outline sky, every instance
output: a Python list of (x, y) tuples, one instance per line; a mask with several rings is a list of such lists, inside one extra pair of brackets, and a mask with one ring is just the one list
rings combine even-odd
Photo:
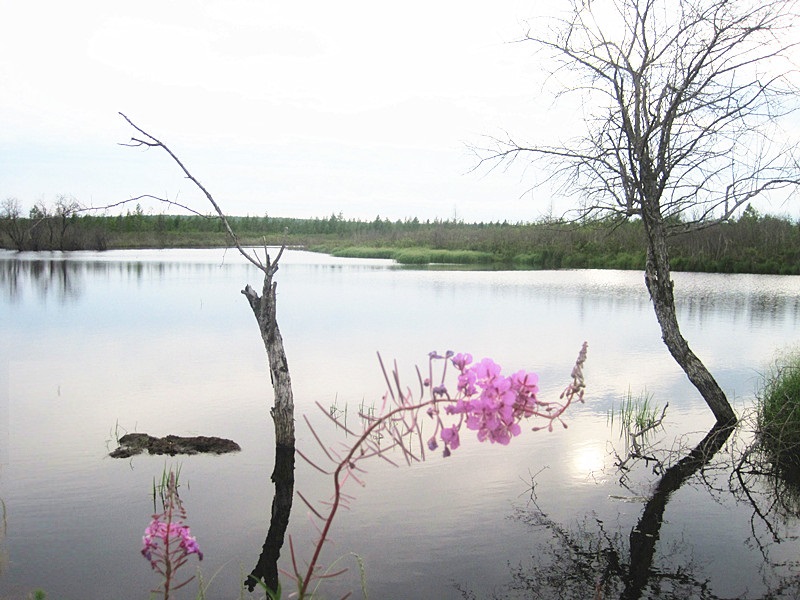
[(117, 113), (121, 112), (169, 146), (230, 214), (311, 217), (342, 213), (345, 218), (456, 218), (471, 221), (533, 220), (552, 209), (548, 198), (533, 197), (524, 171), (475, 171), (477, 160), (468, 147), (513, 127), (530, 131), (553, 124), (537, 100), (532, 49), (514, 42), (524, 34), (531, 7), (517, 0), (372, 2), (360, 0), (288, 2), (267, 0), (94, 2), (0, 0), (0, 199), (16, 197), (26, 210), (36, 202), (52, 203), (59, 194), (71, 195), (84, 205), (103, 206), (146, 193), (165, 196), (207, 213), (210, 209), (165, 153), (120, 147), (134, 132)]
[[(135, 2), (84, 0), (0, 0), (0, 200), (16, 197), (25, 211), (39, 200), (51, 205), (60, 194), (70, 195), (84, 205), (105, 206), (147, 193), (168, 198), (208, 213), (212, 209), (164, 152), (121, 147), (136, 132), (117, 114), (121, 112), (172, 149), (228, 214), (320, 218), (335, 214), (358, 219), (461, 219), (465, 221), (532, 221), (575, 205), (575, 200), (557, 200), (546, 189), (531, 189), (547, 175), (517, 164), (507, 169), (476, 168), (478, 160), (469, 148), (508, 131), (523, 140), (540, 141), (574, 124), (576, 112), (555, 109), (552, 97), (542, 95), (543, 70), (529, 44), (516, 42), (550, 10), (568, 4), (563, 0), (545, 4), (518, 0), (408, 0), (400, 4), (362, 0), (279, 2), (272, 0), (142, 0)], [(141, 202), (147, 212), (164, 212), (166, 206)]]

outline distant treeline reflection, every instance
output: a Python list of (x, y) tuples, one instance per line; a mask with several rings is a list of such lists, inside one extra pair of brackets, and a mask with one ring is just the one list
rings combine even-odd
[[(532, 223), (467, 223), (456, 220), (421, 221), (416, 218), (392, 221), (378, 216), (372, 221), (355, 220), (334, 214), (325, 218), (302, 219), (265, 216), (229, 217), (232, 226), (245, 244), (287, 244), (342, 256), (391, 258), (405, 264), (446, 263), (501, 265), (505, 268), (540, 269), (585, 268), (642, 269), (645, 261), (642, 225), (638, 220), (616, 222), (607, 218), (575, 222), (547, 219)], [(227, 246), (230, 242), (219, 219), (190, 215), (148, 215), (139, 210), (116, 216), (97, 216), (75, 212), (59, 228), (43, 226), (41, 218), (0, 218), (0, 248), (23, 250), (102, 250), (114, 248), (166, 248)], [(670, 238), (672, 268), (677, 271), (737, 273), (800, 274), (800, 225), (788, 219), (759, 214), (749, 206), (737, 220)], [(675, 231), (680, 231), (680, 222), (674, 222)]]
[(31, 254), (19, 255), (10, 253), (0, 258), (0, 292), (12, 302), (21, 301), (26, 291), (34, 292), (39, 298), (53, 298), (61, 302), (66, 302), (80, 297), (84, 286), (84, 279), (88, 274), (95, 278), (116, 274), (135, 280), (152, 279), (160, 279), (181, 272), (210, 272), (218, 269), (218, 265), (169, 262), (129, 261), (99, 261), (76, 259), (71, 259), (68, 253), (48, 253), (43, 258), (31, 258)]

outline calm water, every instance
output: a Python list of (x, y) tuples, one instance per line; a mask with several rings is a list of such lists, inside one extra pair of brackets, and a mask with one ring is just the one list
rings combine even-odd
[[(491, 357), (507, 368), (539, 371), (543, 393), (555, 398), (564, 384), (582, 342), (588, 340), (587, 401), (568, 412), (569, 429), (534, 433), (526, 431), (507, 448), (490, 447), (468, 438), (449, 460), (434, 454), (424, 463), (400, 470), (374, 463), (349, 512), (336, 521), (326, 561), (355, 552), (364, 559), (370, 598), (519, 598), (555, 595), (578, 598), (594, 596), (593, 562), (615, 554), (623, 565), (634, 562), (628, 541), (660, 479), (644, 464), (631, 471), (628, 489), (620, 485), (612, 454), (625, 448), (607, 422), (608, 409), (628, 394), (649, 393), (659, 405), (669, 402), (662, 447), (690, 447), (702, 438), (714, 419), (665, 350), (639, 273), (610, 271), (506, 272), (406, 270), (382, 260), (348, 260), (288, 251), (278, 275), (279, 319), (291, 368), (298, 414), (306, 413), (332, 444), (345, 439), (329, 427), (314, 402), (356, 410), (379, 400), (384, 390), (375, 352), (396, 360), (409, 382), (431, 349), (450, 349)], [(5, 511), (0, 537), (0, 598), (21, 598), (38, 587), (54, 599), (146, 598), (157, 581), (139, 552), (141, 536), (152, 511), (151, 484), (166, 465), (182, 465), (182, 494), (192, 528), (205, 552), (204, 578), (217, 574), (206, 597), (238, 598), (240, 577), (255, 566), (268, 529), (272, 499), (273, 429), (268, 410), (272, 400), (265, 353), (252, 313), (240, 291), (247, 282), (260, 289), (259, 273), (233, 253), (215, 249), (27, 255), (0, 252), (0, 497)], [(728, 490), (729, 450), (722, 449), (701, 478), (697, 474), (669, 496), (647, 573), (665, 597), (760, 597), (785, 585), (787, 598), (798, 590), (797, 518), (768, 511), (763, 520), (751, 504)], [(751, 407), (759, 376), (777, 351), (797, 341), (800, 320), (800, 277), (679, 274), (675, 274), (681, 324), (689, 343), (717, 377), (740, 413)], [(127, 432), (231, 437), (242, 445), (242, 453), (220, 456), (108, 458), (117, 436)], [(330, 496), (330, 481), (298, 461), (295, 489), (319, 501)], [(288, 531), (303, 557), (314, 535), (305, 507), (296, 496)], [(358, 587), (355, 562), (344, 558), (351, 571), (328, 588), (330, 594)], [(313, 438), (298, 420), (298, 446), (313, 452)], [(766, 511), (770, 501), (760, 488), (751, 490)]]

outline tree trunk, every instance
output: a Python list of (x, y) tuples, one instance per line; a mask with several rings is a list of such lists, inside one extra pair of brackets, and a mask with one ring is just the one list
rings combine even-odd
[(274, 392), (274, 405), (270, 412), (275, 424), (276, 446), (293, 449), (295, 444), (294, 415), (293, 395), (288, 364), (276, 317), (276, 283), (271, 280), (278, 266), (274, 264), (266, 270), (261, 297), (249, 284), (242, 292), (247, 298), (256, 318), (267, 353), (271, 380)]
[(661, 215), (643, 209), (642, 214), (648, 245), (645, 280), (662, 333), (662, 338), (670, 353), (708, 404), (720, 425), (733, 425), (737, 419), (724, 393), (714, 378), (702, 362), (693, 352), (680, 332), (676, 313), (666, 240), (666, 233)]

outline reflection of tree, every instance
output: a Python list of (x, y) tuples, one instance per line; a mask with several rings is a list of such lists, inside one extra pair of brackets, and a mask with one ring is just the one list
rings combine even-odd
[[(716, 598), (692, 561), (654, 566), (655, 552), (666, 506), (672, 494), (708, 463), (726, 442), (733, 430), (729, 427), (715, 426), (689, 454), (664, 470), (638, 521), (629, 534), (628, 552), (624, 550), (623, 534), (609, 532), (603, 522), (596, 518), (592, 525), (587, 518), (575, 532), (556, 522), (540, 511), (520, 511), (517, 518), (533, 526), (545, 527), (554, 539), (535, 559), (533, 565), (513, 568), (510, 590), (527, 596), (569, 598), (621, 598), (629, 600), (645, 597), (674, 598)], [(668, 558), (686, 555), (672, 547), (665, 562), (674, 562)]]
[(278, 563), (291, 511), (294, 487), (294, 449), (280, 446), (276, 446), (276, 456), (275, 465), (271, 478), (275, 485), (275, 494), (272, 504), (270, 524), (267, 535), (259, 560), (248, 578), (245, 584), (251, 592), (255, 590), (260, 580), (272, 591), (276, 591), (278, 586)]
[[(655, 560), (667, 503), (675, 492), (700, 473), (705, 484), (712, 485), (707, 472), (713, 459), (730, 439), (734, 429), (716, 426), (687, 455), (664, 469), (636, 524), (630, 531), (626, 550), (624, 533), (609, 530), (601, 520), (587, 518), (571, 529), (557, 522), (540, 510), (520, 509), (515, 517), (529, 525), (547, 530), (553, 539), (534, 556), (532, 564), (512, 566), (512, 582), (505, 597), (616, 598), (631, 600), (642, 598), (719, 598), (711, 589), (711, 582), (692, 557), (692, 548), (682, 541), (659, 548), (657, 565)], [(796, 489), (787, 497), (786, 481), (765, 486), (763, 464), (755, 461), (759, 453), (751, 445), (743, 455), (747, 460), (739, 460), (739, 466), (749, 465), (745, 475), (738, 474), (727, 453), (714, 462), (731, 474), (727, 490), (711, 488), (713, 493), (730, 494), (753, 505), (754, 518), (762, 519), (774, 541), (779, 541), (772, 516), (794, 514), (800, 497)], [(764, 583), (769, 587), (763, 598), (800, 598), (800, 576), (790, 576), (767, 581), (766, 571)], [(763, 544), (756, 541), (764, 556), (766, 567), (787, 566), (769, 563)], [(758, 537), (753, 526), (754, 539)]]
[(658, 482), (651, 498), (646, 504), (639, 521), (630, 533), (630, 562), (627, 576), (625, 580), (625, 593), (620, 597), (633, 599), (641, 597), (650, 577), (654, 572), (652, 568), (653, 560), (665, 509), (671, 495), (676, 491), (693, 475), (706, 465), (722, 447), (732, 433), (733, 428), (714, 426), (698, 445), (685, 457), (667, 469)]
[[(750, 505), (752, 510), (751, 519), (752, 539), (766, 560), (768, 560), (766, 544), (761, 540), (757, 530), (759, 522), (768, 532), (772, 542), (779, 543), (783, 540), (782, 527), (796, 520), (800, 515), (800, 471), (796, 463), (787, 460), (764, 440), (759, 434), (755, 434), (753, 441), (743, 444), (743, 449), (735, 448), (732, 454), (732, 466), (729, 481), (729, 486), (734, 496)], [(749, 422), (746, 417), (743, 422)]]

